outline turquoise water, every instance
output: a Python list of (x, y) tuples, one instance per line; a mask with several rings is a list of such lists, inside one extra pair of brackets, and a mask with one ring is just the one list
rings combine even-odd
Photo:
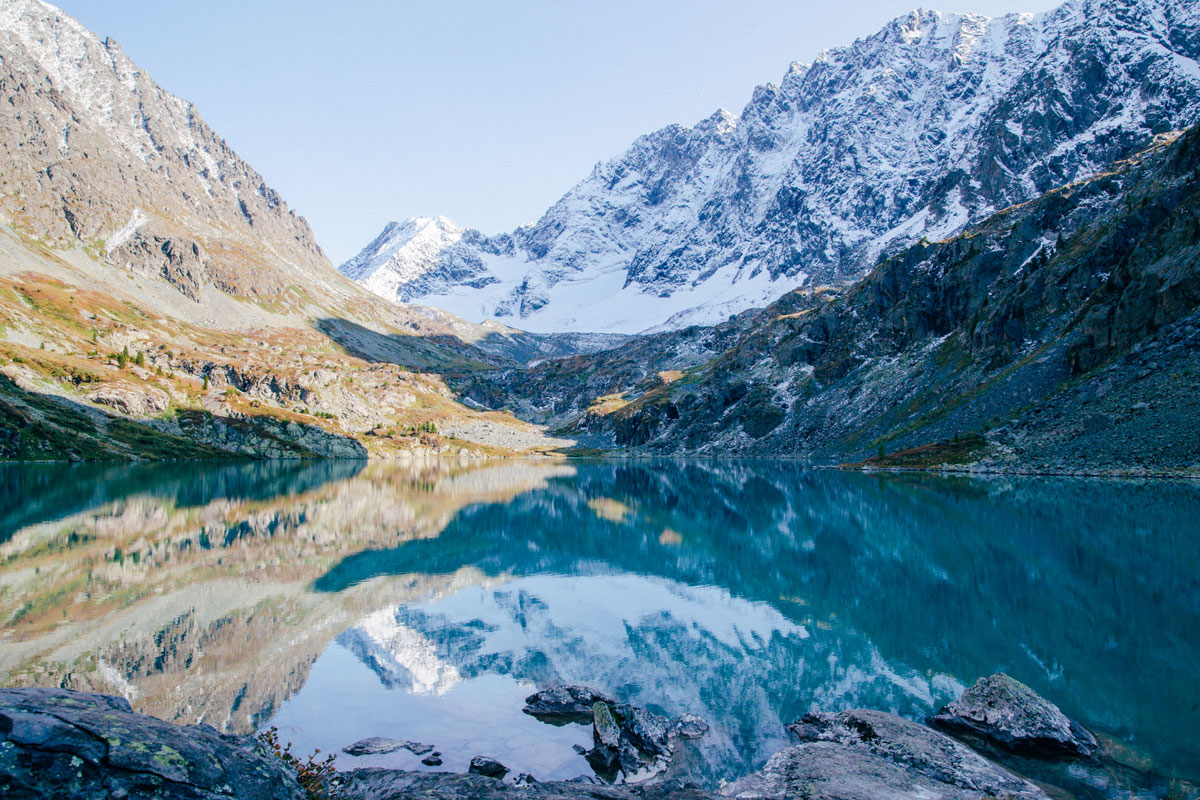
[[(705, 716), (713, 730), (679, 758), (678, 772), (711, 784), (752, 770), (787, 742), (784, 725), (809, 710), (869, 706), (923, 719), (980, 676), (1002, 670), (1029, 684), (1107, 740), (1124, 762), (1169, 776), (1200, 778), (1200, 536), (1200, 487), (1192, 483), (868, 475), (808, 469), (787, 461), (617, 461), (394, 464), (339, 462), (148, 467), (5, 467), (1, 472), (0, 683), (55, 683), (122, 693), (151, 714), (244, 732), (272, 723), (300, 749), (334, 750), (375, 734), (435, 744), (450, 770), (483, 753), (545, 780), (590, 772), (570, 745), (590, 743), (590, 728), (541, 724), (519, 712), (524, 695), (558, 681), (583, 683), (668, 715), (688, 711)], [(342, 768), (375, 763), (421, 769), (416, 755), (340, 758)]]

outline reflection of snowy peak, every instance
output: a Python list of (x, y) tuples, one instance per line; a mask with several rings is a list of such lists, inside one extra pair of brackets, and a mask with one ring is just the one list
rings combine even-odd
[(419, 632), (396, 622), (394, 613), (384, 610), (370, 615), (351, 628), (339, 635), (337, 642), (352, 652), (375, 672), (386, 686), (405, 689), (416, 694), (443, 694), (460, 681), (458, 671), (440, 658), (436, 645)]
[(989, 213), (1095, 171), (1162, 131), (1196, 122), (1200, 106), (1196, 0), (1072, 0), (1050, 13), (997, 18), (919, 11), (898, 19), (870, 37), (822, 55), (811, 65), (793, 64), (779, 85), (759, 87), (739, 117), (721, 111), (692, 128), (673, 125), (638, 139), (624, 154), (597, 167), (532, 225), (493, 239), (442, 220), (416, 219), (389, 229), (341, 270), (386, 298), (436, 305), (476, 321), (491, 316), (528, 330), (639, 331), (652, 326), (716, 321), (747, 307), (764, 304), (799, 284), (850, 279), (870, 268), (880, 253), (920, 239), (948, 236)]
[[(541, 576), (517, 580), (495, 588), (473, 587), (430, 603), (389, 608), (373, 614), (338, 639), (379, 676), (384, 685), (417, 693), (444, 692), (457, 683), (496, 673), (536, 685), (584, 684), (673, 716), (687, 710), (707, 718), (713, 729), (701, 745), (708, 763), (727, 765), (764, 758), (783, 744), (784, 724), (808, 709), (864, 705), (924, 714), (959, 688), (951, 683), (891, 668), (863, 637), (844, 632), (814, 635), (767, 604), (740, 599), (719, 588), (687, 586), (667, 580), (626, 574), (579, 577)], [(737, 720), (750, 715), (758, 722), (748, 731)], [(771, 694), (785, 686), (786, 698)], [(729, 708), (730, 698), (737, 698), (737, 709)]]

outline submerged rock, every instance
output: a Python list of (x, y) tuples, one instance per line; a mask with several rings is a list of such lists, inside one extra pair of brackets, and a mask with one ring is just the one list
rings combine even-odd
[(562, 685), (541, 690), (527, 697), (523, 712), (538, 718), (550, 720), (575, 721), (590, 721), (593, 714), (593, 705), (597, 702), (612, 704), (616, 702), (607, 696), (586, 687), (574, 685)]
[(980, 739), (1023, 755), (1044, 758), (1092, 757), (1099, 752), (1099, 745), (1091, 733), (1068, 717), (1056, 706), (1022, 683), (1003, 673), (998, 673), (979, 680), (958, 699), (945, 706), (931, 721), (935, 726), (952, 733)]
[(1048, 800), (1038, 787), (1009, 773), (948, 736), (890, 713), (853, 709), (836, 714), (820, 713), (809, 714), (790, 728), (804, 743), (777, 752), (761, 770), (721, 788), (722, 795), (745, 798), (837, 798), (841, 800), (883, 800), (925, 797), (943, 800), (980, 800), (999, 796), (1016, 800)]
[(471, 760), (468, 770), (469, 773), (497, 779), (502, 778), (509, 772), (508, 768), (496, 760), (482, 756), (477, 756)]
[(117, 697), (58, 689), (0, 689), (0, 795), (7, 799), (66, 797), (88, 800), (115, 797), (175, 800), (228, 800), (230, 796), (249, 800), (304, 800), (305, 795), (292, 772), (252, 737), (222, 735), (208, 725), (180, 726), (133, 712), (127, 700)]
[(403, 749), (407, 750), (416, 755), (424, 755), (434, 750), (433, 746), (426, 744), (404, 740), (399, 740), (382, 737), (368, 737), (343, 748), (343, 752), (349, 755), (356, 756), (383, 754), (394, 752)]

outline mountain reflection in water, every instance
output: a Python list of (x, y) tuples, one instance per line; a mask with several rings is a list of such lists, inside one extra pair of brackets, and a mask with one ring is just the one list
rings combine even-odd
[[(271, 722), (299, 747), (332, 751), (371, 734), (431, 742), (455, 770), (481, 752), (544, 779), (589, 772), (570, 744), (591, 741), (586, 726), (547, 726), (520, 713), (521, 698), (540, 685), (577, 681), (666, 714), (697, 712), (712, 726), (678, 768), (708, 782), (752, 770), (787, 741), (783, 726), (807, 710), (870, 706), (921, 719), (981, 675), (1003, 669), (1034, 687), (1135, 758), (1171, 775), (1200, 777), (1193, 733), (1200, 721), (1200, 542), (1195, 535), (1200, 489), (1191, 483), (889, 476), (817, 471), (786, 461), (534, 461), (393, 463), (329, 462), (105, 468), (6, 466), (0, 474), (6, 497), (0, 504), (0, 684), (55, 685), (125, 694), (136, 708), (166, 718), (246, 732)], [(418, 767), (417, 757), (403, 752), (340, 762)]]

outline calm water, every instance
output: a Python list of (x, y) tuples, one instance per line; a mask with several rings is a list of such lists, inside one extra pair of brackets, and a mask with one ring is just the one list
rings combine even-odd
[[(127, 695), (139, 711), (239, 732), (275, 724), (298, 749), (332, 751), (371, 734), (427, 742), (444, 753), (445, 769), (464, 770), (471, 756), (484, 753), (544, 780), (591, 772), (571, 744), (590, 744), (590, 727), (545, 725), (521, 713), (522, 698), (540, 685), (581, 682), (668, 715), (690, 710), (708, 719), (712, 732), (679, 757), (681, 773), (712, 783), (753, 770), (787, 742), (783, 726), (809, 710), (868, 706), (922, 719), (980, 676), (1002, 669), (1034, 687), (1103, 737), (1132, 765), (1195, 781), (1200, 771), (1200, 486), (1189, 483), (864, 476), (770, 461), (518, 461), (484, 464), (437, 462), (414, 466), (351, 462), (107, 467), (0, 466), (0, 685), (64, 685)], [(342, 768), (376, 763), (418, 769), (418, 757), (402, 753), (339, 761)]]

